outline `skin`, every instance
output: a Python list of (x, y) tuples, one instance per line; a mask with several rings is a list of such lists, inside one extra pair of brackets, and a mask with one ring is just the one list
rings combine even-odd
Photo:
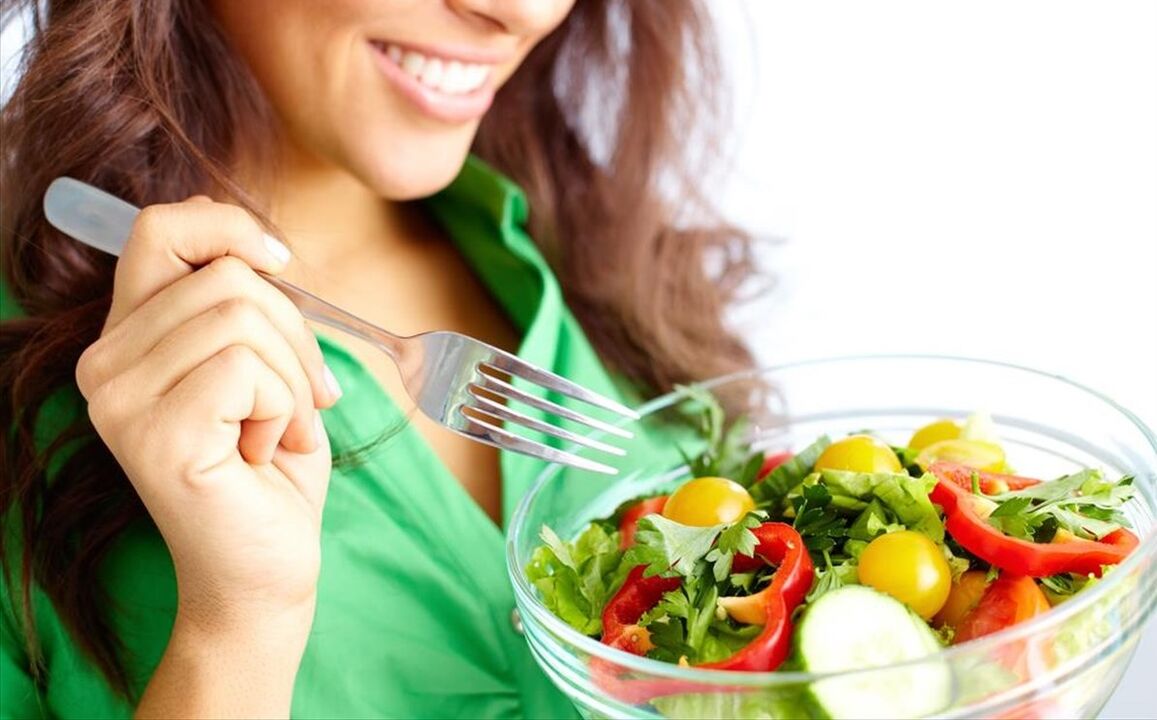
[[(133, 482), (172, 554), (178, 583), (178, 609), (171, 640), (136, 712), (141, 717), (288, 717), (294, 680), (313, 618), (319, 565), (320, 521), (331, 469), (330, 452), (317, 412), (340, 400), (311, 329), (294, 306), (254, 272), (280, 274), (374, 322), (406, 334), (436, 328), (460, 330), (509, 349), (518, 341), (494, 303), (436, 228), (401, 201), (430, 195), (455, 178), (477, 130), (478, 119), (449, 122), (424, 113), (387, 81), (371, 56), (369, 37), (420, 46), (459, 45), (501, 54), (488, 82), (495, 88), (509, 77), (532, 47), (564, 19), (574, 0), (221, 0), (208, 3), (228, 38), (251, 67), (280, 121), (276, 174), (239, 162), (239, 178), (268, 178), (249, 187), (265, 199), (293, 254), (266, 238), (255, 221), (240, 209), (202, 197), (143, 210), (117, 268), (112, 307), (100, 339), (83, 354), (76, 375), (95, 427)], [(414, 424), (492, 518), (500, 498), (496, 455), (415, 416)], [(387, 358), (352, 340), (347, 343), (401, 406), (411, 407)]]

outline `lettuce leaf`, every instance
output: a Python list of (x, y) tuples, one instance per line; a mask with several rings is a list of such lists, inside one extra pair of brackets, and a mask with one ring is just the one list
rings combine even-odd
[(543, 526), (541, 537), (544, 544), (535, 550), (526, 569), (527, 578), (541, 591), (543, 603), (559, 617), (580, 632), (590, 636), (601, 634), (601, 615), (604, 606), (622, 584), (632, 565), (622, 562), (624, 552), (619, 549), (619, 537), (617, 532), (609, 532), (600, 524), (592, 524), (573, 542), (566, 542), (547, 526)]
[(750, 492), (758, 507), (766, 507), (778, 505), (787, 497), (790, 491), (800, 485), (810, 473), (822, 453), (831, 443), (830, 438), (825, 435), (776, 468), (761, 482), (757, 483), (750, 488)]
[(827, 717), (811, 700), (805, 687), (796, 686), (773, 690), (745, 692), (691, 693), (667, 696), (653, 699), (650, 703), (665, 717), (686, 720), (716, 720), (720, 718), (734, 718), (744, 720), (806, 720)]
[[(895, 522), (915, 531), (925, 534), (938, 543), (942, 543), (944, 539), (944, 528), (938, 512), (927, 495), (937, 482), (935, 476), (928, 474), (916, 478), (904, 473), (861, 473), (833, 470), (823, 470), (820, 476), (823, 484), (827, 486), (833, 497), (833, 506), (848, 507), (849, 503), (837, 503), (838, 498), (855, 501), (861, 504), (857, 509), (862, 513), (868, 511), (871, 502), (876, 499), (882, 508), (886, 509), (895, 516)], [(866, 530), (870, 517), (862, 529)]]

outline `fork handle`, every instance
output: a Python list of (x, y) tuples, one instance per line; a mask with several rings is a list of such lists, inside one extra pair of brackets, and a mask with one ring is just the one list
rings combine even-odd
[[(86, 245), (118, 257), (122, 254), (139, 209), (126, 201), (88, 184), (72, 178), (58, 177), (51, 183), (45, 194), (44, 207), (46, 218), (54, 227)], [(305, 317), (330, 327), (350, 333), (381, 348), (397, 361), (401, 359), (402, 339), (324, 300), (293, 284), (271, 275), (259, 272), (262, 277), (276, 287), (294, 303)]]

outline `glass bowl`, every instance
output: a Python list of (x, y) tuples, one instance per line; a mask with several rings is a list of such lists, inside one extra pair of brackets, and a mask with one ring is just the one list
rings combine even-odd
[(815, 699), (841, 697), (856, 717), (1094, 717), (1118, 683), (1157, 599), (1157, 533), (1157, 437), (1134, 416), (1109, 398), (1064, 378), (1008, 364), (958, 358), (914, 356), (879, 356), (818, 360), (725, 377), (704, 385), (719, 396), (750, 392), (761, 381), (773, 391), (759, 394), (768, 416), (753, 427), (754, 446), (767, 451), (798, 450), (823, 434), (836, 437), (868, 428), (896, 444), (904, 444), (915, 428), (942, 417), (963, 418), (977, 410), (991, 413), (1011, 464), (1024, 474), (1051, 478), (1085, 467), (1102, 467), (1109, 475), (1133, 474), (1138, 491), (1126, 513), (1143, 544), (1101, 581), (1046, 614), (987, 637), (903, 664), (821, 675), (798, 672), (751, 673), (710, 671), (664, 663), (612, 649), (574, 630), (545, 607), (523, 571), (546, 523), (564, 538), (575, 537), (590, 520), (609, 515), (620, 502), (639, 495), (663, 491), (686, 478), (670, 414), (687, 396), (673, 393), (644, 405), (623, 473), (615, 478), (555, 466), (543, 473), (515, 511), (508, 540), (508, 566), (526, 639), (540, 666), (586, 717), (772, 718), (831, 715)]

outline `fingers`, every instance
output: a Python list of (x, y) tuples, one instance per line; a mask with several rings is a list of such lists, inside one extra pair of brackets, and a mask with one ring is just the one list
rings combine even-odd
[[(264, 315), (292, 347), (307, 378), (313, 407), (329, 407), (341, 394), (326, 367), (317, 340), (298, 310), (288, 298), (258, 275), (242, 259), (223, 257), (161, 290), (113, 328), (109, 329), (86, 354), (85, 373), (78, 372), (78, 383), (83, 394), (87, 386), (99, 385), (104, 379), (118, 375), (155, 348), (181, 325), (215, 307), (231, 302), (247, 302)], [(241, 316), (242, 321), (255, 321), (252, 316)]]
[[(291, 389), (252, 348), (242, 345), (232, 345), (221, 350), (188, 373), (158, 403), (156, 410), (178, 426), (203, 427), (205, 418), (214, 419), (208, 432), (227, 436), (223, 444), (220, 437), (208, 439), (216, 446), (234, 446), (239, 450), (243, 459), (252, 465), (264, 465), (273, 461), (282, 433), (294, 412), (295, 398)], [(214, 465), (206, 461), (205, 466), (190, 468), (186, 476), (194, 478), (212, 473)], [(308, 421), (312, 432), (313, 417)], [(311, 444), (317, 447), (316, 437)]]
[(252, 216), (237, 206), (195, 199), (186, 202), (145, 207), (138, 216), (117, 266), (114, 297), (105, 327), (114, 327), (143, 302), (177, 280), (219, 257), (230, 256), (238, 258), (256, 270), (271, 273), (281, 272), (290, 258), (290, 252), (282, 243), (266, 235)]
[[(312, 452), (316, 446), (316, 432), (313, 426), (315, 407), (310, 383), (295, 349), (281, 332), (257, 306), (246, 298), (231, 298), (180, 325), (170, 334), (162, 339), (131, 368), (125, 374), (126, 382), (136, 392), (158, 398), (169, 393), (187, 375), (216, 355), (233, 346), (245, 347), (279, 377), (295, 398), (289, 421), (280, 427), (286, 433), (282, 441), (288, 450), (305, 453)], [(245, 418), (237, 420), (265, 420), (269, 418)]]
[(94, 425), (125, 467), (135, 466), (141, 476), (170, 477), (193, 464), (199, 468), (227, 462), (240, 466), (303, 463), (303, 475), (326, 477), (329, 456), (317, 459), (315, 449), (329, 445), (319, 438), (316, 408), (330, 406), (341, 393), (325, 365), (317, 340), (292, 302), (259, 275), (281, 272), (291, 257), (286, 247), (264, 233), (256, 221), (240, 208), (197, 196), (181, 203), (152, 206), (140, 212), (117, 268), (113, 301), (101, 339), (85, 351), (77, 368), (77, 384), (88, 401)]
[(302, 496), (315, 507), (323, 508), (329, 484), (329, 462), (331, 451), (320, 411), (316, 416), (317, 435), (319, 443), (319, 449), (312, 454), (306, 455), (289, 452), (282, 446), (276, 446), (273, 463), (295, 486)]

